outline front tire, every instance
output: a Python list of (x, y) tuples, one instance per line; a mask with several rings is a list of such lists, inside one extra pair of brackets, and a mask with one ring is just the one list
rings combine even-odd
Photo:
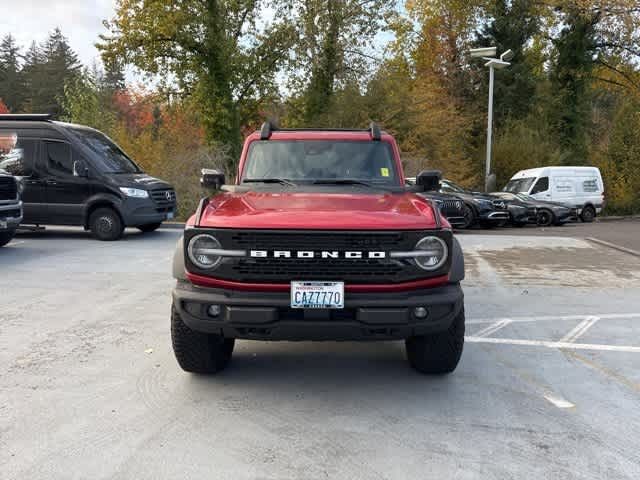
[(13, 238), (15, 234), (15, 229), (11, 230), (5, 231), (4, 232), (0, 232), (0, 247), (2, 247), (9, 243)]
[(97, 208), (91, 215), (89, 221), (90, 230), (95, 238), (102, 241), (112, 241), (120, 239), (124, 231), (124, 225), (117, 212), (110, 208)]
[(465, 323), (464, 307), (462, 308), (446, 331), (428, 335), (411, 337), (406, 340), (406, 352), (409, 363), (417, 371), (424, 374), (445, 374), (453, 372), (457, 366), (461, 357), (464, 343)]
[(538, 226), (546, 227), (552, 225), (554, 222), (554, 216), (552, 212), (548, 210), (544, 209), (545, 210), (539, 210), (537, 216), (537, 222)]
[(464, 219), (464, 223), (459, 228), (463, 229), (467, 229), (472, 227), (476, 222), (476, 215), (473, 207), (469, 206), (468, 204), (464, 203), (462, 210), (462, 215)]
[(181, 368), (188, 372), (203, 374), (216, 374), (226, 368), (230, 361), (234, 347), (235, 341), (216, 334), (208, 334), (192, 330), (184, 323), (173, 305), (172, 307), (171, 318), (171, 332), (172, 344), (175, 356)]
[(596, 212), (594, 208), (590, 206), (587, 206), (583, 208), (580, 217), (583, 223), (592, 223), (594, 220), (596, 216)]
[(148, 233), (152, 232), (156, 230), (161, 226), (161, 221), (157, 223), (148, 224), (137, 226), (137, 227), (140, 231), (144, 233)]

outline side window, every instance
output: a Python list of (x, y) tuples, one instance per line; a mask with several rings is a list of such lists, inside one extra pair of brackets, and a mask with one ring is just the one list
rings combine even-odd
[(549, 178), (547, 177), (543, 177), (539, 178), (531, 191), (531, 194), (534, 194), (544, 192), (548, 190), (549, 188)]
[(583, 188), (583, 191), (587, 193), (593, 193), (598, 191), (598, 187), (597, 180), (598, 179), (592, 179), (584, 180), (582, 184)]
[(73, 175), (73, 165), (70, 145), (64, 142), (44, 141), (45, 151), (45, 156), (48, 170), (53, 173), (60, 173), (69, 175)]
[(0, 170), (4, 170), (15, 176), (28, 177), (33, 174), (33, 169), (37, 148), (37, 142), (32, 139), (21, 137), (18, 132), (8, 131), (0, 131)]

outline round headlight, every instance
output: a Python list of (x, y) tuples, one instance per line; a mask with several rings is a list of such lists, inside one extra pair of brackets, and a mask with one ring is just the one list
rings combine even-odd
[(190, 259), (197, 267), (208, 270), (217, 267), (221, 260), (220, 256), (215, 254), (215, 250), (221, 249), (221, 243), (214, 237), (207, 234), (200, 234), (195, 236), (190, 240), (187, 251)]
[(447, 245), (442, 239), (432, 236), (422, 238), (416, 245), (415, 248), (417, 254), (414, 259), (417, 265), (422, 269), (430, 271), (436, 270), (442, 266), (446, 262), (448, 253)]

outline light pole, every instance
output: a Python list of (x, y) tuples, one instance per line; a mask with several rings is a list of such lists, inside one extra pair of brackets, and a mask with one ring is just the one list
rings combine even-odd
[(488, 47), (486, 48), (478, 48), (469, 50), (472, 58), (481, 58), (488, 61), (484, 65), (489, 68), (489, 88), (488, 111), (487, 138), (486, 153), (485, 176), (485, 191), (488, 192), (489, 188), (489, 180), (491, 173), (492, 132), (493, 114), (494, 69), (502, 69), (511, 65), (509, 62), (513, 57), (515, 53), (510, 49), (501, 54), (499, 60), (496, 56), (497, 52), (497, 47)]

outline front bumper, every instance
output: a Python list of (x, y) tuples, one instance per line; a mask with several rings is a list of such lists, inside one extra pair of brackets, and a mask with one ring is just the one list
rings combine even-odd
[[(428, 289), (398, 293), (349, 293), (345, 299), (345, 308), (339, 310), (291, 309), (289, 292), (247, 292), (197, 287), (186, 281), (178, 281), (173, 293), (173, 302), (184, 323), (194, 330), (203, 332), (220, 334), (229, 338), (270, 340), (397, 340), (446, 330), (463, 307), (463, 291), (458, 283)], [(414, 307), (425, 307), (428, 313), (425, 319), (418, 319), (413, 314)], [(221, 313), (214, 319), (207, 314), (209, 305), (220, 305)]]
[(137, 198), (126, 198), (121, 205), (121, 213), (126, 226), (131, 227), (162, 222), (174, 218), (177, 206), (175, 203), (167, 206), (159, 206), (150, 198), (139, 199)]
[(2, 223), (6, 222), (7, 226), (6, 230), (12, 230), (18, 227), (22, 221), (23, 217), (23, 213), (22, 202), (15, 202), (8, 204), (0, 204), (0, 220)]

